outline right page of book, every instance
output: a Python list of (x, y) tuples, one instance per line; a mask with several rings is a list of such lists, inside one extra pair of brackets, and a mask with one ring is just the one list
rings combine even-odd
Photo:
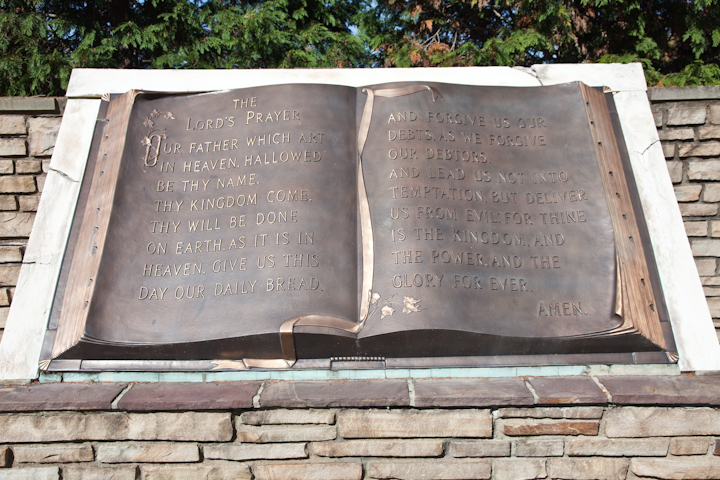
[(372, 226), (372, 283), (366, 323), (360, 335), (364, 353), (391, 356), (563, 353), (557, 343), (613, 331), (624, 324), (617, 312), (617, 275), (614, 231), (585, 102), (578, 83), (536, 88), (482, 87), (427, 83), (379, 85), (358, 93), (358, 113), (372, 95), (372, 113), (361, 161)]

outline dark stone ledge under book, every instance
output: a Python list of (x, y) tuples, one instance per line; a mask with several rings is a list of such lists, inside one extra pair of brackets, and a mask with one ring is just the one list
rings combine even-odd
[(115, 383), (109, 384), (57, 383), (55, 384), (38, 384), (26, 386), (0, 388), (0, 412), (35, 411), (70, 410), (110, 410), (114, 400), (128, 385)]
[(249, 409), (253, 408), (253, 398), (257, 393), (261, 383), (257, 382), (198, 383), (180, 383), (138, 384), (134, 385), (116, 402), (119, 410), (135, 411), (178, 410), (212, 410)]
[(588, 377), (539, 377), (529, 379), (528, 381), (538, 397), (537, 403), (542, 405), (563, 404), (602, 404), (608, 402), (608, 397), (592, 378)]
[[(115, 410), (127, 411), (247, 410), (255, 408), (351, 408), (378, 407), (455, 408), (470, 407), (522, 407), (564, 405), (608, 405), (720, 406), (720, 377), (680, 375), (675, 376), (540, 377), (525, 378), (490, 378), (390, 380), (274, 381), (191, 383), (52, 383), (0, 387), (0, 412), (18, 412), (74, 410), (79, 411)], [(613, 397), (610, 402), (605, 390)]]
[(407, 381), (403, 380), (336, 380), (332, 381), (278, 381), (266, 384), (260, 396), (260, 408), (281, 407), (299, 408), (310, 407), (320, 408), (329, 407), (361, 407), (410, 406), (410, 399)]
[(598, 377), (599, 382), (604, 385), (611, 395), (613, 403), (617, 404), (638, 405), (710, 405), (720, 405), (720, 376), (708, 376), (681, 375), (654, 377), (650, 376), (634, 377)]
[(420, 407), (477, 407), (500, 406), (532, 406), (535, 402), (532, 394), (525, 384), (524, 380), (519, 378), (488, 378), (484, 379), (442, 379), (414, 380), (415, 406)]

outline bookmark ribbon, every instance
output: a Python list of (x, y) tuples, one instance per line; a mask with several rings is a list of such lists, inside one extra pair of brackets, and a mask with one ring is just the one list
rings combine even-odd
[[(357, 147), (358, 163), (358, 191), (362, 246), (363, 250), (363, 277), (359, 323), (336, 317), (320, 315), (309, 315), (294, 317), (284, 322), (280, 328), (280, 339), (283, 359), (242, 359), (246, 368), (291, 368), (295, 363), (297, 358), (293, 334), (294, 326), (306, 326), (323, 327), (341, 330), (351, 333), (357, 333), (361, 331), (368, 316), (373, 281), (374, 259), (374, 253), (372, 227), (369, 205), (364, 179), (362, 165), (362, 154), (368, 136), (372, 115), (375, 97), (391, 98), (429, 91), (434, 102), (443, 96), (434, 88), (426, 85), (418, 85), (405, 87), (374, 90), (370, 88), (363, 88), (363, 93), (368, 94), (359, 126)], [(215, 368), (229, 368), (224, 364)]]

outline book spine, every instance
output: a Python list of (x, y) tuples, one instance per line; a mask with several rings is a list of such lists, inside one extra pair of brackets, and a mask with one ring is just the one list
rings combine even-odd
[(621, 334), (636, 331), (661, 348), (665, 348), (665, 340), (661, 329), (658, 311), (638, 225), (638, 219), (633, 208), (629, 190), (624, 171), (620, 151), (614, 134), (611, 120), (604, 93), (581, 83), (579, 84), (585, 101), (589, 124), (595, 146), (603, 186), (613, 226), (615, 240), (617, 277), (616, 313), (622, 317), (623, 325), (604, 335)]
[(137, 92), (133, 90), (111, 101), (107, 111), (108, 124), (103, 132), (97, 162), (92, 181), (76, 249), (73, 257), (56, 337), (51, 356), (55, 359), (64, 352), (76, 345), (83, 337), (104, 247), (122, 157), (124, 149), (130, 114)]

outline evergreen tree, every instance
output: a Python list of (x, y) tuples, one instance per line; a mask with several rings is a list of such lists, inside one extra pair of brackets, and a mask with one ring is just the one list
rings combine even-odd
[(386, 67), (488, 65), (527, 66), (537, 63), (619, 62), (642, 61), (650, 85), (683, 85), (720, 84), (720, 0), (264, 0), (0, 0), (0, 95), (61, 95), (66, 87), (72, 68), (203, 68)]
[(55, 0), (0, 0), (0, 95), (61, 95), (66, 87), (72, 68), (234, 68), (347, 67), (367, 65), (369, 57), (363, 38), (350, 30), (361, 10), (361, 0), (279, 0), (257, 1), (209, 0), (99, 0), (95, 1)]
[(649, 85), (679, 85), (720, 84), (720, 1), (711, 0), (378, 0), (378, 4), (363, 26), (369, 33), (378, 65), (401, 67), (422, 66), (486, 65), (529, 66), (536, 63), (623, 62), (642, 61)]

